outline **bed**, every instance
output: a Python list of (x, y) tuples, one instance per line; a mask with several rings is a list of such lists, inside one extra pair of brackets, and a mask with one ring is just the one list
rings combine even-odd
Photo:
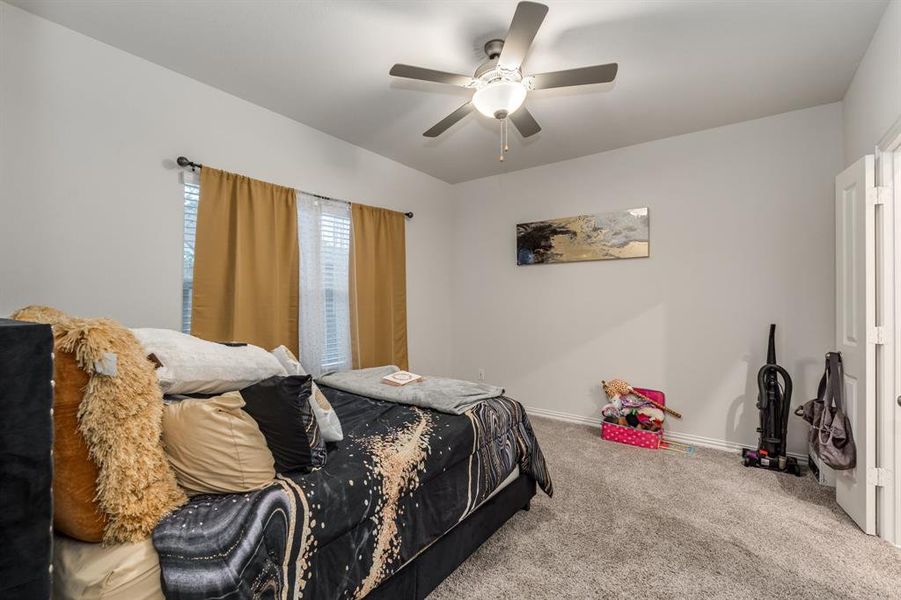
[(254, 493), (198, 496), (159, 523), (152, 538), (159, 556), (163, 593), (169, 598), (191, 599), (228, 598), (422, 598), (519, 509), (527, 509), (537, 485), (549, 495), (554, 491), (544, 460), (522, 405), (506, 397), (491, 398), (461, 416), (363, 397), (323, 387), (344, 428), (345, 440), (330, 445), (326, 467), (312, 472), (280, 475), (273, 484)]

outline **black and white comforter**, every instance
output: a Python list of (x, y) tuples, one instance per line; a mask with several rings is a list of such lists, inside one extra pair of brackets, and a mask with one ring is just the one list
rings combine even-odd
[(504, 397), (489, 399), (461, 416), (366, 398), (322, 387), (344, 426), (345, 440), (330, 446), (326, 466), (309, 473), (282, 475), (269, 487), (253, 492), (220, 496), (200, 495), (159, 523), (152, 538), (160, 557), (163, 590), (168, 598), (361, 598), (468, 515), (518, 466), (550, 496), (553, 488), (540, 449), (521, 404)]

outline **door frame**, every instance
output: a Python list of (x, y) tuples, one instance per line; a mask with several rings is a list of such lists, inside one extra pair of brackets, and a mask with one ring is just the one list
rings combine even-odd
[(901, 255), (901, 228), (901, 211), (894, 211), (895, 205), (901, 203), (901, 115), (875, 148), (875, 182), (882, 196), (876, 211), (877, 245), (877, 285), (877, 321), (887, 332), (885, 344), (877, 347), (877, 468), (888, 476), (877, 489), (877, 530), (880, 537), (901, 548), (901, 406), (898, 399), (901, 392), (901, 353), (895, 351), (901, 347), (901, 329), (895, 326), (896, 316), (901, 316), (901, 275)]

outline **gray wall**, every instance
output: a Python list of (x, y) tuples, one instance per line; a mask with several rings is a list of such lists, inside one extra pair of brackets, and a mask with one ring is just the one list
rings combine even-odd
[[(597, 417), (604, 402), (599, 380), (614, 377), (667, 392), (669, 402), (685, 416), (668, 424), (673, 430), (715, 440), (750, 443), (756, 441), (755, 372), (764, 363), (768, 323), (778, 323), (778, 359), (796, 379), (796, 403), (814, 394), (823, 356), (834, 341), (834, 245), (833, 178), (842, 168), (841, 104), (832, 104), (653, 142), (455, 186), (457, 194), (454, 288), (455, 375), (474, 379), (482, 367), (488, 381), (502, 385), (527, 406), (585, 418)], [(516, 223), (642, 206), (650, 207), (651, 258), (517, 267), (515, 259)], [(790, 434), (791, 450), (803, 450), (804, 429), (796, 419)]]
[(875, 146), (901, 116), (901, 1), (893, 0), (887, 7), (879, 26), (864, 57), (861, 61), (843, 101), (843, 112), (845, 163), (850, 165), (866, 154), (873, 154)]

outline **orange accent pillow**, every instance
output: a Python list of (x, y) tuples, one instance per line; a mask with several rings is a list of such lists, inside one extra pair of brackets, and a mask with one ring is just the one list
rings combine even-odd
[(89, 542), (101, 542), (106, 521), (95, 500), (98, 469), (95, 463), (91, 460), (87, 446), (78, 428), (77, 414), (89, 379), (88, 374), (80, 369), (73, 354), (56, 350), (54, 364), (54, 379), (55, 383), (53, 409), (54, 436), (53, 453), (53, 483), (54, 529), (78, 540)]

